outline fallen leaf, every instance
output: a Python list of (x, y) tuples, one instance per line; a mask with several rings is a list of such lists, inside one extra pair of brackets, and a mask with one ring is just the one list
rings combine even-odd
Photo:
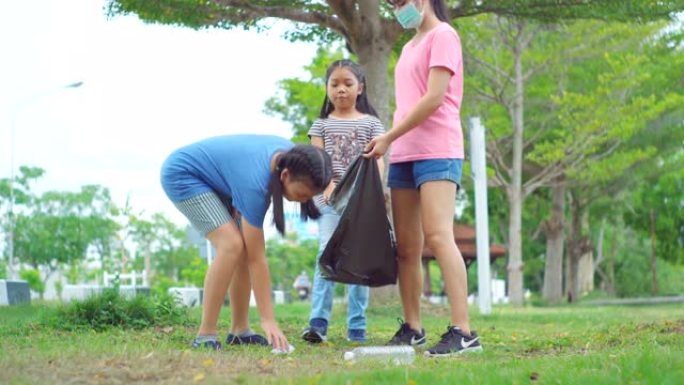
[(196, 374), (193, 379), (195, 381), (193, 382), (198, 382), (202, 381), (205, 377), (205, 374), (202, 372), (200, 372)]
[(162, 328), (162, 332), (163, 332), (167, 334), (171, 333), (172, 331), (173, 333), (174, 328), (170, 326), (169, 326)]
[(212, 359), (211, 358), (204, 360), (202, 363), (203, 366), (207, 368), (215, 365), (215, 361)]

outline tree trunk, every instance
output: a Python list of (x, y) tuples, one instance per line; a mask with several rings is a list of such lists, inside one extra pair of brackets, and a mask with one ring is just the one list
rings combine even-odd
[(597, 244), (596, 249), (596, 259), (594, 262), (594, 273), (598, 273), (601, 278), (601, 289), (607, 292), (609, 292), (608, 288), (610, 284), (610, 277), (606, 270), (600, 265), (605, 261), (609, 260), (605, 257), (606, 253), (604, 253), (605, 231), (606, 219), (605, 221), (605, 217), (601, 222)]
[[(366, 73), (366, 84), (369, 100), (371, 104), (376, 110), (383, 124), (388, 131), (392, 126), (392, 117), (389, 108), (389, 103), (392, 88), (389, 84), (387, 70), (389, 62), (389, 56), (391, 52), (391, 44), (375, 37), (373, 45), (364, 46), (363, 43), (356, 51), (359, 58), (359, 63), (364, 69)], [(384, 187), (385, 192), (388, 198), (387, 204), (388, 210), (388, 214), (391, 207), (388, 189)], [(386, 181), (389, 168), (386, 166), (383, 171), (382, 180)], [(384, 157), (385, 165), (389, 165), (389, 151)]]
[(389, 103), (391, 91), (394, 88), (389, 86), (387, 69), (389, 62), (389, 56), (391, 52), (391, 45), (376, 37), (375, 37), (372, 44), (362, 45), (355, 50), (359, 59), (359, 64), (365, 69), (367, 82), (366, 84), (369, 100), (378, 113), (379, 117), (387, 129), (391, 128), (392, 121), (389, 109)]
[(614, 296), (616, 295), (615, 286), (615, 261), (616, 239), (613, 235), (612, 246), (610, 251), (607, 255), (607, 274), (609, 283), (606, 287), (606, 290), (609, 295)]
[(578, 269), (578, 273), (579, 289), (577, 292), (581, 295), (594, 291), (594, 263), (593, 252), (591, 248), (583, 248), (583, 253), (580, 259)]
[[(149, 244), (145, 246), (144, 263), (144, 268), (146, 276), (146, 278), (149, 282), (151, 278), (151, 255), (150, 248)], [(134, 283), (132, 284), (136, 285), (138, 284)]]
[(579, 239), (581, 231), (581, 222), (580, 218), (581, 212), (581, 208), (576, 197), (573, 196), (571, 204), (572, 208), (571, 213), (572, 220), (571, 221), (570, 235), (568, 251), (568, 270), (566, 288), (568, 302), (576, 302), (579, 286), (578, 272), (579, 262), (581, 255), (578, 250), (579, 246)]
[(515, 306), (522, 306), (524, 302), (523, 281), (522, 241), (521, 237), (523, 197), (522, 190), (522, 164), (524, 117), (524, 101), (523, 97), (524, 89), (524, 78), (522, 64), (522, 43), (519, 38), (514, 51), (515, 81), (515, 94), (512, 111), (513, 132), (512, 177), (511, 183), (507, 189), (510, 207), (509, 228), (509, 253), (508, 274), (509, 296), (511, 303)]
[(366, 84), (370, 103), (374, 106), (381, 120), (387, 128), (391, 127), (391, 119), (389, 108), (389, 97), (392, 89), (388, 84), (388, 64), (393, 45), (404, 31), (394, 21), (384, 21), (380, 13), (380, 0), (362, 0), (357, 3), (358, 9), (349, 9), (340, 17), (347, 30), (348, 35), (347, 41), (357, 56), (360, 64), (365, 69), (367, 80)]
[(543, 298), (552, 303), (557, 303), (561, 301), (563, 293), (563, 275), (563, 256), (565, 239), (564, 232), (564, 217), (565, 187), (565, 183), (560, 183), (552, 187), (553, 198), (552, 199), (552, 210), (551, 217), (544, 226), (547, 240), (546, 249), (546, 256), (543, 289)]
[(651, 246), (651, 273), (652, 277), (651, 294), (655, 296), (658, 292), (657, 273), (657, 264), (656, 241), (656, 216), (655, 212), (651, 209), (650, 214)]
[(591, 243), (588, 238), (582, 234), (582, 227), (584, 215), (584, 209), (576, 195), (571, 193), (571, 198), (572, 216), (568, 251), (569, 253), (568, 258), (569, 260), (566, 287), (566, 291), (569, 302), (576, 302), (580, 294), (580, 261), (584, 255), (591, 251)]

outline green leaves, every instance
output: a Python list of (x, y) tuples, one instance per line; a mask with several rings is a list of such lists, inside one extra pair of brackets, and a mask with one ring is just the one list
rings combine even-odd
[(267, 101), (264, 110), (266, 114), (273, 116), (279, 116), (285, 121), (292, 124), (294, 133), (293, 141), (300, 143), (310, 143), (307, 133), (314, 121), (319, 116), (321, 108), (326, 96), (325, 72), (330, 63), (343, 57), (342, 49), (331, 50), (319, 48), (311, 64), (305, 67), (308, 77), (304, 79), (296, 78), (283, 79), (278, 83), (279, 90), (278, 94)]
[(659, 175), (655, 180), (640, 184), (637, 188), (628, 195), (627, 206), (624, 211), (624, 218), (627, 224), (636, 229), (646, 238), (655, 237), (654, 241), (658, 258), (678, 264), (684, 264), (684, 153), (680, 151), (678, 155), (671, 157), (650, 170), (651, 174)]
[(21, 270), (19, 274), (21, 279), (27, 281), (31, 290), (37, 293), (42, 296), (46, 288), (44, 282), (42, 281), (40, 271), (31, 269), (29, 270)]
[(98, 242), (109, 242), (119, 228), (109, 214), (113, 206), (108, 189), (98, 186), (83, 186), (79, 192), (65, 192), (49, 191), (38, 197), (32, 197), (16, 217), (15, 230), (15, 254), (23, 262), (35, 266), (50, 266), (49, 270), (54, 270), (61, 264), (67, 264), (85, 259), (88, 247)]

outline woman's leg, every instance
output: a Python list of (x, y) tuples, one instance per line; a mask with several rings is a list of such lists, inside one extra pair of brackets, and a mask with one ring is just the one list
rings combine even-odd
[(420, 199), (423, 228), (427, 245), (433, 252), (440, 266), (451, 309), (451, 321), (453, 326), (458, 326), (465, 334), (470, 334), (467, 299), (467, 277), (465, 265), (461, 254), (456, 245), (453, 234), (453, 217), (457, 185), (451, 181), (440, 180), (423, 183), (420, 188)]
[(207, 237), (216, 250), (216, 256), (208, 270), (205, 279), (203, 300), (202, 319), (198, 335), (216, 335), (217, 331), (217, 321), (228, 287), (236, 269), (238, 263), (242, 257), (244, 252), (244, 243), (240, 232), (234, 222), (224, 224), (207, 234)]
[(391, 194), (394, 228), (397, 241), (398, 261), (398, 280), (405, 320), (413, 330), (421, 331), (422, 327), (420, 317), (420, 298), (422, 290), (421, 256), (424, 240), (421, 225), (421, 198), (417, 189), (401, 188), (391, 188)]
[(251, 293), (251, 281), (248, 268), (246, 261), (246, 253), (243, 252), (239, 258), (229, 288), (229, 294), (231, 309), (231, 333), (237, 336), (249, 329), (249, 304)]

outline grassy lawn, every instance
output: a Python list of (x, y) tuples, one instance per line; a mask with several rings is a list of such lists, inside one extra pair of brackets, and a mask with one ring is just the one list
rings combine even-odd
[[(481, 316), (472, 308), (472, 324), (481, 336), (485, 353), (453, 358), (428, 359), (419, 354), (414, 364), (400, 367), (374, 363), (349, 364), (343, 361), (342, 354), (354, 346), (345, 339), (345, 308), (336, 307), (329, 335), (330, 341), (322, 346), (309, 346), (298, 338), (307, 320), (309, 304), (280, 305), (276, 310), (280, 323), (297, 350), (289, 356), (274, 356), (265, 348), (230, 348), (220, 352), (200, 352), (187, 349), (196, 327), (150, 328), (136, 331), (113, 329), (103, 332), (66, 332), (40, 324), (41, 313), (53, 310), (48, 306), (0, 307), (0, 384), (119, 384), (140, 383), (201, 384), (254, 383), (285, 384), (576, 384), (684, 384), (684, 305), (627, 307), (573, 307), (515, 309), (498, 306), (490, 316)], [(396, 317), (402, 313), (398, 304), (376, 304), (369, 308), (369, 344), (383, 344), (397, 329)], [(447, 326), (446, 308), (425, 304), (423, 314), (430, 345), (436, 341)], [(199, 312), (195, 308), (191, 314), (193, 325), (199, 322)], [(228, 309), (222, 315), (223, 330), (227, 330)]]

